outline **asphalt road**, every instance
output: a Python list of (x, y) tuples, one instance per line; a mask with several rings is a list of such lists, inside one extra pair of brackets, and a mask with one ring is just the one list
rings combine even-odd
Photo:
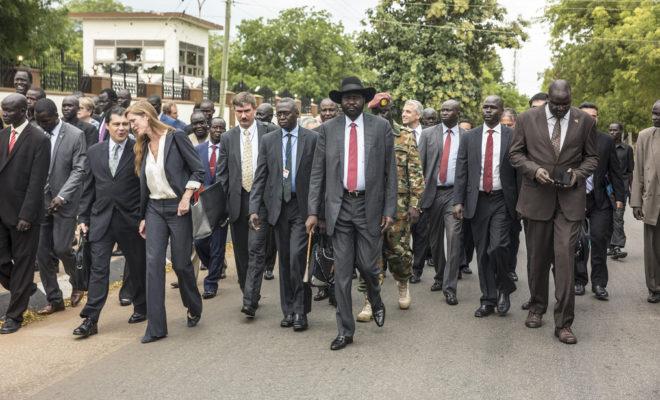
[[(512, 298), (512, 310), (507, 317), (491, 316), (482, 320), (472, 317), (480, 296), (477, 275), (466, 276), (459, 284), (459, 306), (446, 306), (442, 294), (429, 292), (433, 271), (427, 268), (421, 284), (412, 285), (413, 305), (409, 311), (398, 310), (395, 283), (388, 276), (383, 290), (388, 319), (382, 329), (371, 323), (358, 325), (354, 344), (341, 351), (331, 352), (329, 346), (336, 333), (334, 309), (325, 302), (314, 304), (308, 331), (300, 333), (279, 327), (280, 313), (277, 280), (263, 282), (262, 302), (255, 320), (247, 321), (240, 312), (241, 294), (231, 267), (229, 279), (222, 281), (219, 297), (204, 302), (204, 313), (199, 326), (191, 329), (185, 326), (185, 311), (176, 290), (167, 289), (169, 338), (144, 346), (140, 341), (145, 325), (130, 326), (125, 322), (132, 310), (120, 307), (113, 293), (100, 320), (99, 335), (81, 341), (70, 335), (81, 319), (70, 309), (23, 328), (19, 333), (0, 337), (0, 356), (3, 366), (0, 399), (193, 399), (335, 399), (339, 398), (392, 399), (660, 399), (660, 304), (647, 304), (643, 274), (641, 225), (627, 215), (630, 256), (622, 262), (610, 261), (610, 301), (596, 301), (591, 294), (577, 298), (574, 330), (580, 343), (570, 347), (555, 340), (551, 313), (546, 315), (544, 327), (532, 330), (523, 326), (526, 314), (519, 306), (529, 297), (524, 269), (524, 245), (519, 255), (521, 280)], [(353, 300), (356, 314), (361, 303), (356, 293)]]

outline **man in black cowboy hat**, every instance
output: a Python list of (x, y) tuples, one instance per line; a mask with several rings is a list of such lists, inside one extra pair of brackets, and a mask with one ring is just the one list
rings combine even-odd
[(343, 78), (340, 91), (330, 91), (329, 96), (334, 102), (341, 104), (344, 115), (335, 117), (320, 126), (310, 181), (309, 198), (309, 216), (306, 223), (307, 231), (311, 232), (318, 224), (320, 228), (326, 225), (327, 234), (331, 236), (335, 254), (342, 254), (336, 259), (335, 277), (338, 335), (331, 345), (331, 350), (339, 350), (352, 343), (355, 326), (352, 310), (351, 290), (353, 266), (357, 265), (367, 284), (367, 294), (373, 309), (373, 316), (377, 326), (383, 326), (385, 318), (385, 308), (380, 295), (379, 275), (380, 269), (378, 264), (382, 251), (382, 235), (392, 224), (396, 209), (397, 173), (393, 148), (393, 134), (391, 126), (386, 120), (363, 112), (364, 104), (374, 98), (375, 92), (374, 88), (365, 88), (357, 77)]

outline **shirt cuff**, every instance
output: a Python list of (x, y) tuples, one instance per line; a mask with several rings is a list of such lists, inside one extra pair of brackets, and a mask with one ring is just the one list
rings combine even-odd
[(187, 189), (197, 190), (198, 189), (201, 187), (201, 183), (196, 181), (191, 180), (189, 181), (188, 181), (185, 187)]
[(66, 203), (66, 199), (65, 199), (61, 196), (58, 195), (57, 198), (61, 199), (64, 203)]

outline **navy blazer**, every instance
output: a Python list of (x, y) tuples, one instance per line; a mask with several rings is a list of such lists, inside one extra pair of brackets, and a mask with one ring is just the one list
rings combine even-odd
[[(195, 146), (197, 152), (199, 156), (205, 171), (204, 186), (208, 187), (214, 184), (216, 180), (216, 174), (211, 174), (208, 152), (209, 142), (207, 141), (202, 143)], [(216, 161), (216, 171), (218, 171), (219, 161), (219, 153), (220, 143), (218, 143), (218, 155)]]
[[(168, 132), (162, 140), (166, 140), (164, 150), (165, 173), (170, 186), (180, 200), (185, 191), (188, 181), (204, 182), (204, 170), (199, 156), (193, 145), (184, 132), (180, 130)], [(148, 147), (145, 146), (140, 171), (141, 201), (140, 211), (142, 219), (144, 219), (150, 194), (145, 174), (146, 162), (148, 154)]]

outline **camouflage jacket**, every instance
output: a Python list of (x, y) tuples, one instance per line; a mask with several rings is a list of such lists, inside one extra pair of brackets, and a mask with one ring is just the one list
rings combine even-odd
[(397, 208), (406, 210), (410, 207), (418, 207), (425, 185), (422, 167), (416, 141), (412, 130), (408, 128), (403, 127), (398, 131), (394, 131), (394, 147), (397, 169), (398, 189)]

